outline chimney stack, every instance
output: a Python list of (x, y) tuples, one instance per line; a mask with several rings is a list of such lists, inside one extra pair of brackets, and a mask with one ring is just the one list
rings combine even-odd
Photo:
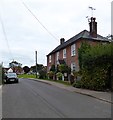
[(91, 20), (89, 24), (90, 29), (90, 33), (91, 37), (97, 38), (97, 24), (96, 20), (95, 22), (96, 18), (91, 17)]
[(60, 40), (60, 45), (64, 43), (65, 41), (64, 37), (63, 39), (62, 37)]

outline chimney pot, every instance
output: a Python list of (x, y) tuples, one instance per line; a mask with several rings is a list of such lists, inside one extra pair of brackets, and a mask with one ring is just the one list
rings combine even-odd
[(65, 39), (63, 38), (60, 39), (60, 44), (63, 44), (65, 41)]
[(96, 18), (91, 17), (91, 20), (89, 24), (90, 30), (90, 35), (95, 38), (97, 38), (97, 24), (96, 20), (95, 22)]
[(93, 18), (93, 19), (95, 23), (96, 18)]

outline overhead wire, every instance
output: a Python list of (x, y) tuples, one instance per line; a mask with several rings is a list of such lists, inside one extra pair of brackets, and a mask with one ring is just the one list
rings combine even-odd
[(22, 3), (24, 6), (32, 15), (38, 22), (47, 32), (51, 35), (54, 39), (59, 40), (56, 36), (51, 33), (44, 25), (37, 17), (28, 7), (25, 3), (25, 2), (22, 1)]
[(1, 12), (0, 15), (0, 20), (2, 27), (2, 29), (4, 36), (8, 49), (9, 53), (11, 57), (12, 60), (13, 58), (13, 57), (10, 47), (7, 36), (5, 28), (4, 23), (1, 16)]

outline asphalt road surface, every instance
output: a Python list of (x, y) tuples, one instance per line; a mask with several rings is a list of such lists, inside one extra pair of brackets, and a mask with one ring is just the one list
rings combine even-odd
[(111, 107), (110, 103), (104, 102), (88, 96), (83, 95), (56, 87), (48, 84), (31, 80), (27, 79), (20, 79), (18, 84), (7, 84), (3, 86), (2, 91), (2, 118), (110, 118), (111, 116)]

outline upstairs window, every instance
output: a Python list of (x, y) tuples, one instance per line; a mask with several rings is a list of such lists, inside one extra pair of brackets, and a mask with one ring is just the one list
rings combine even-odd
[(51, 54), (49, 57), (49, 63), (51, 63)]
[(74, 44), (72, 45), (71, 46), (71, 56), (75, 56), (76, 54), (76, 45)]
[(66, 49), (63, 49), (63, 58), (66, 58)]

